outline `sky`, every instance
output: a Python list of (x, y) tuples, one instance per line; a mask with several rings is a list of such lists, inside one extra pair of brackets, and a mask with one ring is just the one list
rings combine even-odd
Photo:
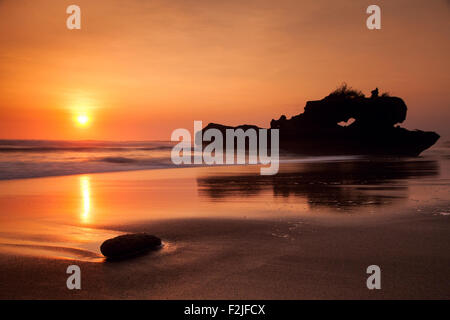
[[(0, 0), (0, 139), (27, 139), (170, 140), (171, 132), (179, 127), (193, 130), (193, 121), (214, 122), (230, 125), (251, 124), (268, 127), (271, 119), (285, 114), (288, 118), (302, 112), (306, 101), (320, 99), (344, 82), (368, 95), (375, 87), (404, 99), (408, 107), (408, 118), (401, 126), (411, 129), (433, 130), (450, 139), (450, 58), (450, 0), (400, 0), (396, 1), (332, 0), (254, 0), (127, 0)], [(366, 26), (366, 9), (371, 3), (381, 6), (381, 30), (369, 30)], [(69, 30), (66, 26), (66, 7), (76, 3), (81, 9), (81, 30)]]

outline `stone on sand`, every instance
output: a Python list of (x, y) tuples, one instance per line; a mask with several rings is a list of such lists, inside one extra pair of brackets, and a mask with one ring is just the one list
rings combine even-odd
[(145, 233), (135, 233), (133, 234), (127, 234), (123, 235), (104, 241), (100, 248), (100, 250), (105, 257), (112, 259), (120, 259), (140, 254), (148, 251), (153, 250), (160, 248), (161, 244), (161, 239), (155, 236)]

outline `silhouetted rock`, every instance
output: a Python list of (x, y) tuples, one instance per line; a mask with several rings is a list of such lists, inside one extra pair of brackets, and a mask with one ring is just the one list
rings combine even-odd
[[(371, 154), (394, 155), (416, 156), (434, 144), (440, 137), (436, 132), (426, 132), (418, 130), (410, 131), (397, 125), (406, 119), (407, 106), (401, 98), (391, 97), (386, 93), (378, 97), (378, 89), (373, 90), (371, 98), (367, 98), (359, 91), (353, 90), (344, 85), (323, 99), (307, 102), (303, 113), (287, 119), (283, 114), (278, 120), (273, 119), (270, 123), (270, 129), (280, 129), (280, 150), (288, 153), (307, 154)], [(213, 127), (225, 133), (226, 128), (234, 128), (210, 123), (203, 131)], [(249, 127), (259, 129), (258, 127), (245, 125), (233, 129)], [(354, 121), (346, 127), (340, 124)]]
[(160, 248), (161, 244), (161, 239), (155, 236), (145, 233), (137, 233), (135, 234), (127, 234), (123, 235), (107, 240), (101, 245), (100, 250), (104, 256), (110, 259), (122, 259), (128, 257), (133, 256), (144, 253), (148, 251), (153, 250)]

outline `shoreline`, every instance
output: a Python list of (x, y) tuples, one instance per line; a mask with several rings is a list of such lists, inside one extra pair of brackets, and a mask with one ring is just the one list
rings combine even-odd
[[(205, 163), (199, 164), (182, 164), (178, 165), (171, 163), (171, 165), (164, 165), (152, 167), (146, 167), (138, 168), (140, 167), (124, 168), (108, 168), (104, 170), (96, 169), (92, 171), (84, 171), (69, 173), (39, 174), (41, 175), (22, 177), (11, 177), (13, 178), (0, 177), (0, 181), (9, 181), (22, 180), (46, 178), (51, 178), (99, 174), (118, 173), (123, 172), (146, 171), (174, 169), (203, 168), (243, 167), (260, 168), (258, 167), (268, 167), (260, 163), (256, 164), (248, 164), (250, 163), (242, 164), (218, 164), (210, 165)], [(290, 154), (283, 158), (281, 156), (279, 162), (281, 164), (298, 163), (314, 163), (340, 161), (362, 161), (366, 159), (370, 159), (370, 157), (363, 155), (328, 155), (320, 156), (292, 155)], [(415, 157), (408, 157), (407, 159), (415, 159)], [(391, 157), (386, 157), (389, 158), (396, 159)]]

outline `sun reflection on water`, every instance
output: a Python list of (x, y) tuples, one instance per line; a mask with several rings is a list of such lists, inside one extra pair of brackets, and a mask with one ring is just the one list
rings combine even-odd
[(88, 176), (81, 176), (80, 179), (81, 196), (82, 200), (81, 221), (84, 223), (89, 223), (90, 219), (91, 204), (90, 197), (90, 177)]

